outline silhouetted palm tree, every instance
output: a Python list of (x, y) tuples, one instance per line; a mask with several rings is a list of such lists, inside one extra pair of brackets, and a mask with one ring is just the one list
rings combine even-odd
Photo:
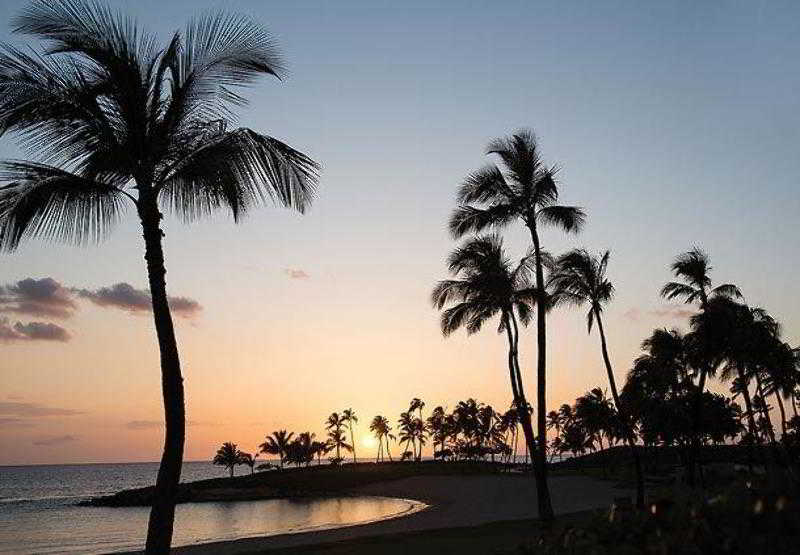
[[(731, 298), (741, 298), (741, 292), (735, 285), (725, 284), (712, 288), (712, 282), (709, 274), (712, 269), (708, 255), (697, 246), (688, 251), (677, 256), (671, 266), (674, 275), (682, 281), (667, 282), (661, 291), (661, 295), (669, 300), (676, 299), (683, 299), (685, 303), (690, 304), (698, 301), (702, 312), (707, 310), (709, 299), (714, 297)], [(707, 361), (699, 366), (699, 379), (696, 398), (694, 404), (694, 413), (692, 421), (698, 426), (702, 416), (702, 404), (700, 400), (705, 390), (707, 375), (715, 370), (711, 362)], [(694, 471), (699, 445), (699, 439), (696, 433), (692, 443), (688, 477), (690, 485), (694, 485)]]
[(619, 397), (614, 374), (609, 357), (602, 317), (604, 306), (612, 300), (614, 293), (614, 286), (606, 276), (610, 252), (606, 251), (596, 258), (585, 250), (575, 249), (561, 256), (557, 262), (557, 270), (551, 279), (557, 299), (577, 305), (588, 304), (587, 325), (590, 334), (595, 321), (600, 338), (602, 356), (617, 413), (625, 431), (626, 439), (631, 451), (636, 471), (637, 497), (637, 507), (644, 508), (644, 478), (640, 455), (636, 448), (634, 431), (627, 412)]
[[(404, 460), (408, 458), (415, 458), (416, 452), (416, 445), (417, 435), (415, 430), (414, 419), (413, 415), (409, 412), (405, 411), (400, 414), (398, 422), (399, 436), (399, 440), (401, 445), (405, 443), (405, 447), (401, 456), (401, 460)], [(409, 453), (408, 446), (412, 446), (412, 450), (410, 453), (410, 457), (405, 455)]]
[(258, 452), (254, 455), (249, 453), (239, 451), (239, 456), (240, 460), (239, 464), (247, 466), (250, 468), (252, 475), (254, 473), (254, 469), (257, 457), (258, 457)]
[(283, 468), (284, 461), (287, 453), (287, 449), (291, 442), (294, 435), (294, 432), (288, 432), (285, 430), (280, 430), (274, 432), (265, 438), (265, 442), (259, 445), (260, 452), (270, 454), (277, 455), (279, 458), (279, 467)]
[[(464, 326), (470, 335), (480, 330), (485, 322), (497, 315), (501, 317), (498, 332), (506, 332), (509, 347), (508, 366), (513, 398), (517, 407), (527, 407), (518, 358), (518, 341), (519, 337), (518, 320), (525, 326), (530, 321), (531, 307), (537, 296), (529, 281), (532, 262), (531, 257), (525, 257), (515, 266), (506, 258), (501, 238), (496, 234), (471, 239), (451, 254), (448, 260), (449, 269), (458, 279), (440, 281), (433, 290), (431, 298), (435, 307), (442, 310), (441, 323), (442, 333), (446, 336)], [(536, 448), (530, 415), (523, 410), (520, 419), (529, 450)]]
[(351, 441), (353, 456), (353, 463), (357, 462), (355, 441), (353, 428), (353, 424), (358, 422), (357, 416), (353, 410), (348, 408), (342, 412), (342, 418), (347, 424), (349, 430)]
[(353, 447), (347, 443), (346, 436), (344, 430), (347, 421), (335, 411), (328, 418), (326, 422), (326, 427), (331, 448), (336, 450), (335, 464), (339, 464), (342, 462), (341, 451), (343, 449), (349, 452), (353, 451)]
[(541, 158), (536, 138), (532, 131), (522, 130), (509, 137), (492, 141), (487, 148), (487, 153), (497, 155), (501, 161), (504, 170), (493, 164), (476, 171), (467, 178), (458, 193), (457, 200), (459, 204), (450, 221), (450, 230), (455, 237), (493, 227), (503, 227), (520, 220), (530, 232), (533, 248), (536, 290), (541, 293), (537, 306), (537, 423), (540, 448), (535, 454), (540, 517), (546, 520), (554, 518), (547, 481), (546, 446), (546, 316), (548, 309), (544, 274), (545, 254), (541, 246), (540, 233), (545, 226), (556, 226), (567, 232), (579, 232), (586, 217), (579, 207), (557, 205), (559, 193), (555, 178), (558, 168), (546, 166)]
[(252, 84), (259, 75), (282, 75), (285, 68), (270, 34), (247, 18), (219, 13), (195, 18), (183, 33), (176, 32), (169, 43), (159, 48), (154, 36), (141, 30), (134, 21), (90, 0), (36, 0), (13, 21), (14, 31), (47, 42), (43, 55), (8, 46), (0, 51), (0, 133), (16, 132), (37, 161), (10, 161), (0, 165), (0, 179), (9, 183), (0, 189), (0, 250), (15, 250), (23, 238), (42, 237), (82, 244), (103, 239), (129, 206), (134, 208), (141, 225), (154, 320), (160, 352), (166, 426), (164, 448), (156, 483), (146, 543), (147, 553), (164, 553), (170, 548), (185, 436), (184, 392), (177, 345), (166, 290), (161, 209), (165, 207), (188, 220), (223, 208), (229, 209), (236, 221), (254, 206), (268, 200), (303, 212), (313, 197), (319, 167), (311, 159), (278, 140), (246, 128), (228, 129), (233, 117), (230, 107), (245, 104), (235, 87)]
[(375, 436), (378, 441), (378, 448), (376, 456), (376, 463), (384, 459), (383, 450), (384, 440), (388, 441), (387, 435), (388, 435), (390, 429), (388, 419), (385, 417), (380, 415), (376, 415), (371, 422), (369, 429)]
[(230, 473), (230, 477), (234, 477), (234, 469), (236, 465), (243, 464), (242, 453), (237, 449), (237, 445), (231, 442), (225, 442), (218, 450), (213, 460), (213, 464), (226, 467)]
[[(416, 409), (419, 414), (418, 419), (420, 423), (424, 423), (422, 410), (426, 404), (420, 398), (413, 398), (410, 403), (408, 412), (413, 414)], [(422, 452), (422, 447), (425, 442), (425, 427), (417, 424), (415, 428), (419, 443), (419, 452), (414, 454), (417, 461), (421, 460)]]

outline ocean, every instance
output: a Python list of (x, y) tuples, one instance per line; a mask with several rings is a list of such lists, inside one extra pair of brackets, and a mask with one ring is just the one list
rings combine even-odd
[[(0, 553), (28, 554), (39, 553), (109, 553), (143, 548), (149, 511), (147, 507), (77, 507), (77, 502), (91, 497), (154, 484), (159, 463), (125, 463), (118, 464), (43, 465), (37, 466), (0, 466)], [(414, 508), (414, 503), (406, 500), (375, 497), (343, 497), (312, 499), (288, 499), (236, 502), (188, 503), (177, 506), (174, 546), (343, 526), (397, 516)], [(207, 462), (187, 462), (183, 464), (182, 481), (189, 481), (226, 476), (226, 470)]]

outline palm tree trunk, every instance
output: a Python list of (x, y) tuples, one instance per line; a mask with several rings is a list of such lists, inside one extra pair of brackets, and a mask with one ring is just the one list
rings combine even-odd
[(349, 422), (348, 424), (351, 437), (351, 441), (353, 452), (353, 460), (355, 464), (357, 461), (356, 452), (356, 448), (353, 430), (352, 426), (352, 422)]
[(229, 470), (230, 470), (230, 476), (231, 478), (234, 477), (234, 468), (232, 465)]
[(774, 393), (778, 404), (781, 416), (781, 422), (782, 436), (785, 436), (787, 432), (787, 424), (786, 413), (785, 408), (778, 389), (776, 389)]
[(165, 436), (162, 456), (156, 481), (152, 506), (149, 518), (146, 545), (146, 554), (161, 554), (169, 552), (173, 533), (175, 506), (182, 465), (185, 437), (185, 414), (183, 381), (176, 339), (167, 297), (165, 277), (166, 272), (162, 244), (163, 233), (160, 228), (161, 215), (154, 196), (143, 192), (138, 207), (145, 245), (145, 257), (151, 294), (154, 320), (160, 353), (165, 421)]
[(539, 516), (542, 520), (549, 521), (553, 520), (554, 516), (549, 488), (547, 480), (547, 464), (545, 456), (547, 441), (546, 416), (546, 320), (547, 300), (544, 295), (545, 289), (541, 249), (538, 235), (534, 222), (530, 221), (529, 228), (533, 240), (536, 280), (536, 286), (540, 297), (536, 301), (537, 331), (537, 424), (539, 444), (539, 449), (530, 452), (534, 463), (537, 489)]
[[(622, 404), (618, 392), (612, 367), (610, 361), (604, 329), (600, 312), (595, 309), (595, 317), (601, 341), (601, 349), (604, 362), (607, 372), (609, 383), (613, 399), (617, 409), (617, 413), (627, 437), (626, 438), (634, 461), (636, 476), (636, 485), (637, 489), (636, 500), (636, 506), (641, 509), (644, 508), (644, 479), (641, 458), (636, 446), (634, 433), (628, 417), (626, 408)], [(601, 449), (602, 447), (602, 436), (601, 438)]]

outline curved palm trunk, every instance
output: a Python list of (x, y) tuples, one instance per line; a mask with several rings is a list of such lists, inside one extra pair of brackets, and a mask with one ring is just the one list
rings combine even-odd
[[(641, 458), (635, 443), (635, 438), (631, 424), (626, 411), (620, 400), (616, 385), (615, 378), (608, 353), (607, 344), (601, 317), (599, 311), (595, 311), (595, 317), (601, 341), (601, 349), (604, 362), (607, 372), (610, 387), (619, 418), (622, 424), (631, 453), (634, 461), (636, 476), (636, 485), (637, 489), (636, 506), (641, 509), (644, 508), (644, 479)], [(601, 437), (601, 451), (602, 449), (602, 435)]]
[(787, 424), (786, 413), (784, 405), (780, 394), (777, 388), (774, 393), (777, 401), (781, 416), (781, 424), (782, 436), (785, 436), (787, 432)]
[[(533, 242), (537, 291), (543, 295), (536, 302), (537, 327), (537, 427), (539, 442), (539, 448), (531, 453), (535, 469), (535, 475), (537, 486), (538, 505), (540, 518), (546, 521), (553, 520), (554, 516), (549, 488), (547, 480), (547, 463), (545, 458), (547, 439), (546, 416), (546, 316), (547, 302), (544, 298), (545, 285), (540, 244), (535, 225), (531, 222), (529, 226)], [(523, 411), (527, 414), (527, 410)]]
[(175, 505), (182, 464), (185, 436), (185, 414), (183, 381), (174, 329), (166, 293), (165, 270), (160, 224), (161, 216), (154, 197), (146, 194), (140, 198), (138, 208), (145, 244), (145, 257), (151, 294), (154, 319), (160, 353), (165, 420), (165, 435), (163, 451), (156, 482), (152, 506), (149, 518), (146, 545), (146, 554), (169, 553), (173, 532)]
[(234, 477), (234, 468), (232, 465), (229, 470), (230, 470), (230, 476), (231, 478)]
[(356, 451), (356, 447), (355, 443), (353, 430), (352, 426), (352, 422), (349, 422), (348, 425), (351, 437), (351, 441), (353, 452), (353, 462), (355, 463), (357, 462)]

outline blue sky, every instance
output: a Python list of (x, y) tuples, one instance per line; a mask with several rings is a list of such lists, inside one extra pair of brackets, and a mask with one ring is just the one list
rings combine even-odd
[[(607, 324), (617, 372), (621, 377), (636, 355), (639, 342), (653, 327), (683, 325), (683, 319), (654, 314), (666, 308), (657, 296), (673, 256), (697, 243), (711, 253), (715, 279), (738, 283), (750, 303), (763, 306), (784, 322), (788, 340), (799, 341), (800, 305), (795, 290), (800, 236), (797, 232), (800, 125), (800, 5), (790, 2), (206, 2), (113, 2), (165, 38), (197, 10), (222, 7), (254, 16), (275, 32), (292, 72), (286, 82), (264, 81), (248, 92), (252, 104), (241, 111), (241, 124), (275, 136), (312, 155), (325, 166), (318, 201), (306, 217), (264, 208), (236, 226), (223, 215), (187, 226), (168, 220), (166, 242), (169, 291), (198, 299), (205, 309), (202, 320), (181, 330), (185, 358), (205, 388), (228, 387), (232, 402), (256, 384), (318, 399), (320, 420), (357, 383), (376, 379), (387, 411), (399, 411), (410, 396), (427, 396), (431, 405), (474, 394), (503, 405), (508, 395), (502, 372), (502, 339), (487, 331), (474, 339), (441, 339), (426, 297), (434, 281), (446, 276), (443, 259), (454, 244), (444, 228), (459, 180), (487, 161), (482, 151), (489, 140), (525, 126), (538, 132), (545, 158), (561, 166), (562, 200), (585, 207), (589, 217), (585, 231), (575, 238), (548, 232), (545, 245), (555, 253), (575, 245), (612, 250), (611, 275), (619, 291)], [(72, 391), (77, 398), (96, 396), (93, 345), (108, 327), (132, 335), (130, 350), (154, 364), (155, 348), (147, 319), (88, 312), (71, 323), (76, 340), (61, 346), (2, 346), (15, 373), (0, 374), (0, 389), (36, 402), (65, 405), (57, 384), (80, 382)], [(0, 284), (48, 275), (71, 287), (99, 287), (125, 280), (141, 288), (146, 283), (136, 222), (131, 216), (102, 247), (78, 248), (31, 242), (0, 264)], [(551, 327), (553, 403), (561, 403), (604, 381), (595, 338), (586, 336), (582, 312), (557, 314)], [(262, 414), (235, 414), (231, 429), (250, 421), (310, 427), (297, 404), (263, 395), (276, 406)], [(139, 414), (132, 405), (129, 420), (158, 417), (157, 368), (147, 368), (140, 391), (153, 393)], [(121, 380), (140, 371), (134, 356), (102, 359), (116, 368)], [(376, 396), (365, 385), (364, 392), (343, 402), (373, 408)], [(511, 251), (521, 253), (528, 242), (520, 229), (508, 233)], [(0, 22), (17, 12), (25, 2), (8, 0), (0, 6)], [(0, 138), (0, 157), (19, 156), (9, 137)], [(109, 409), (89, 404), (82, 409), (93, 418), (107, 418)], [(289, 362), (297, 352), (315, 351), (319, 359)], [(285, 269), (303, 269), (309, 279), (288, 280)], [(364, 359), (363, 344), (386, 357)], [(210, 411), (211, 397), (198, 403), (196, 412)], [(1, 39), (11, 41), (6, 25), (0, 28)], [(72, 452), (58, 452), (52, 458), (70, 458)], [(219, 385), (220, 367), (230, 368)]]

